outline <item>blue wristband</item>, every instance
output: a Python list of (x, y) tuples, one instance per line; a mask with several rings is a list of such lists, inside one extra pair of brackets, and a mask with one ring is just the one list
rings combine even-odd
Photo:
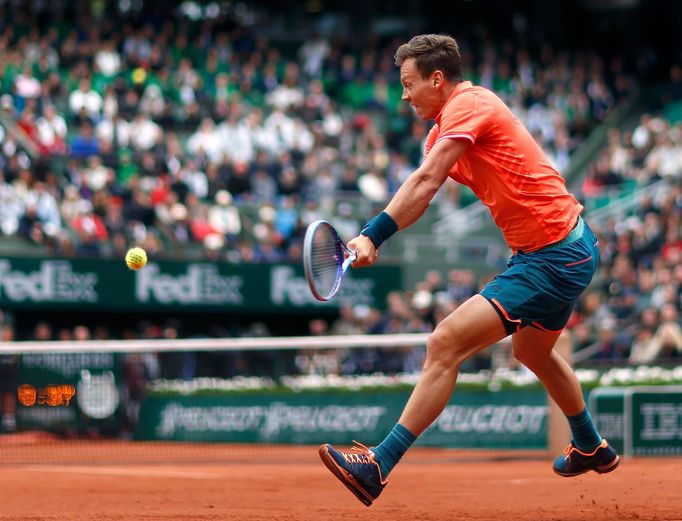
[(382, 212), (369, 221), (362, 229), (361, 234), (369, 237), (377, 249), (379, 248), (381, 244), (391, 236), (398, 231), (398, 225), (390, 215), (383, 211)]

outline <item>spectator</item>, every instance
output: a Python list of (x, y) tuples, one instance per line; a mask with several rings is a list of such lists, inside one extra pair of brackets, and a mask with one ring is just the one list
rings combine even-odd
[(6, 182), (4, 173), (0, 170), (0, 231), (5, 235), (12, 235), (17, 232), (19, 225), (19, 221), (25, 210), (25, 204), (13, 185)]
[(621, 362), (626, 359), (626, 342), (620, 339), (616, 329), (617, 325), (615, 318), (612, 317), (600, 324), (598, 331), (597, 344), (598, 348), (597, 353), (594, 358), (601, 361), (613, 363), (616, 362)]
[[(308, 349), (299, 351), (295, 358), (295, 363), (298, 370), (303, 374), (316, 374), (320, 375), (339, 374), (341, 362), (341, 351), (327, 349), (323, 350)], [(329, 334), (329, 326), (326, 321), (319, 319), (314, 319), (309, 322), (309, 336), (316, 336), (325, 335)]]
[(291, 109), (296, 109), (302, 106), (304, 101), (304, 93), (299, 81), (299, 68), (297, 64), (290, 62), (286, 64), (282, 83), (273, 89), (267, 97), (267, 102), (276, 109), (284, 112)]
[(87, 341), (91, 339), (91, 332), (88, 326), (81, 324), (79, 324), (73, 327), (73, 339), (76, 341)]
[(66, 154), (67, 125), (65, 120), (61, 115), (57, 113), (53, 105), (48, 105), (43, 106), (43, 115), (36, 121), (38, 141), (47, 153), (52, 154)]
[(26, 197), (26, 203), (28, 207), (35, 208), (36, 215), (40, 223), (41, 232), (48, 237), (55, 237), (62, 229), (62, 224), (58, 204), (54, 196), (49, 192), (45, 183), (40, 181), (36, 181)]
[(682, 357), (682, 330), (678, 318), (678, 313), (674, 306), (666, 305), (661, 312), (661, 322), (657, 326), (657, 313), (652, 307), (645, 310), (646, 315), (642, 318), (642, 325), (639, 330), (629, 358), (631, 364), (649, 364), (661, 359), (667, 360)]
[(199, 128), (189, 139), (187, 143), (187, 149), (190, 153), (200, 157), (205, 157), (207, 161), (218, 164), (223, 163), (225, 151), (224, 141), (210, 118), (204, 118)]
[(273, 201), (276, 198), (278, 189), (276, 182), (270, 174), (265, 168), (257, 168), (253, 174), (251, 183), (254, 200), (257, 204), (262, 204)]
[(18, 128), (20, 129), (24, 137), (38, 153), (45, 153), (46, 151), (40, 141), (33, 106), (29, 103), (24, 109), (17, 123)]
[(100, 118), (103, 105), (103, 100), (100, 94), (91, 88), (91, 84), (90, 79), (84, 78), (79, 83), (78, 87), (70, 93), (68, 101), (69, 110), (73, 117), (81, 118), (86, 117), (93, 123), (97, 123)]
[(122, 114), (117, 112), (112, 116), (106, 115), (95, 127), (95, 134), (98, 139), (109, 144), (114, 145), (124, 151), (131, 144), (131, 126), (129, 122), (125, 120)]
[(75, 158), (84, 158), (98, 155), (100, 150), (98, 141), (93, 135), (92, 125), (86, 121), (81, 125), (79, 134), (71, 141), (71, 156)]
[(121, 67), (121, 58), (116, 48), (115, 42), (112, 40), (105, 40), (97, 51), (94, 60), (97, 70), (107, 78), (114, 78), (118, 73)]
[(155, 123), (145, 114), (141, 112), (137, 112), (134, 119), (130, 124), (129, 130), (130, 132), (130, 143), (133, 148), (140, 151), (147, 151), (152, 149), (158, 145), (163, 137), (163, 132), (160, 126)]
[(338, 204), (336, 209), (337, 213), (334, 220), (335, 226), (341, 237), (347, 241), (359, 234), (361, 226), (358, 220), (354, 215), (351, 203), (346, 202), (342, 202)]
[(53, 338), (53, 330), (51, 324), (45, 320), (41, 320), (35, 325), (33, 333), (32, 338), (37, 341), (51, 341)]
[(17, 105), (17, 110), (22, 111), (29, 100), (35, 100), (40, 96), (41, 90), (41, 85), (39, 80), (34, 76), (31, 67), (27, 66), (14, 78), (14, 87), (15, 101)]
[(314, 35), (303, 44), (298, 51), (300, 60), (303, 64), (302, 69), (308, 78), (320, 78), (324, 63), (330, 51), (330, 46), (326, 39), (320, 35)]
[(71, 225), (73, 229), (78, 235), (80, 243), (78, 247), (82, 248), (83, 253), (92, 254), (98, 253), (104, 241), (108, 240), (108, 232), (104, 223), (100, 216), (94, 213), (91, 201), (82, 201), (78, 213), (72, 220)]

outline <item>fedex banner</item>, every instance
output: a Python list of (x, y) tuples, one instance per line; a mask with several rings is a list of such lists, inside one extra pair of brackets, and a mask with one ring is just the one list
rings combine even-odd
[(211, 308), (247, 311), (308, 311), (325, 307), (332, 309), (344, 302), (359, 303), (383, 307), (388, 292), (402, 288), (402, 272), (399, 266), (378, 266), (368, 270), (349, 270), (339, 296), (331, 302), (321, 303), (314, 299), (308, 288), (302, 266), (294, 264), (238, 264), (199, 262), (149, 262), (145, 268), (131, 272), (122, 261), (103, 259), (52, 259), (0, 258), (0, 306), (9, 309), (31, 308), (40, 309), (58, 308), (117, 310), (130, 309), (132, 305), (141, 310), (178, 309), (207, 310)]

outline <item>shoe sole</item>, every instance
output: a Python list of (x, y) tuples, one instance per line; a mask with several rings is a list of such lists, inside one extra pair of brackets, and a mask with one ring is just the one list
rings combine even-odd
[(586, 469), (580, 472), (570, 473), (563, 473), (553, 469), (556, 474), (563, 477), (572, 477), (584, 474), (588, 472), (593, 471), (599, 474), (603, 474), (611, 472), (615, 470), (618, 466), (620, 462), (620, 458), (621, 457), (617, 456), (613, 461), (606, 465), (599, 466), (592, 468)]
[(338, 466), (333, 457), (329, 454), (328, 445), (322, 445), (319, 449), (319, 454), (321, 459), (324, 464), (340, 482), (346, 486), (365, 506), (371, 506), (374, 499), (358, 484), (354, 477), (342, 468)]

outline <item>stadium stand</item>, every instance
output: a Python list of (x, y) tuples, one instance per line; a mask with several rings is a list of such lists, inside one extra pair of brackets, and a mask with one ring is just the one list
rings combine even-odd
[[(12, 203), (10, 222), (2, 233), (22, 237), (57, 255), (117, 256), (125, 243), (136, 242), (154, 253), (256, 261), (291, 257), (290, 246), (299, 241), (307, 219), (317, 214), (340, 216), (339, 201), (364, 199), (378, 204), (386, 199), (420, 158), (425, 125), (415, 122), (400, 97), (390, 40), (364, 52), (350, 39), (330, 39), (311, 34), (287, 54), (252, 28), (237, 25), (227, 32), (208, 20), (192, 22), (177, 13), (155, 23), (134, 23), (113, 9), (99, 31), (86, 30), (95, 15), (87, 12), (72, 20), (60, 6), (46, 8), (58, 25), (29, 24), (37, 19), (28, 3), (26, 10), (7, 10), (7, 23), (2, 34), (5, 121), (18, 131), (6, 135), (3, 191)], [(569, 154), (627, 91), (630, 80), (615, 64), (606, 64), (596, 53), (560, 52), (546, 46), (534, 57), (518, 42), (487, 42), (483, 45), (462, 41), (467, 77), (500, 93), (532, 130), (560, 169), (567, 165)], [(237, 233), (225, 233), (207, 219), (220, 190), (228, 190), (230, 202), (244, 224)], [(472, 202), (472, 194), (452, 187), (449, 198), (458, 206)], [(63, 212), (32, 209), (36, 197), (56, 202)], [(360, 205), (355, 227), (366, 219), (372, 208)], [(31, 151), (11, 160), (16, 145)], [(272, 209), (261, 212), (259, 206), (268, 203)]]

